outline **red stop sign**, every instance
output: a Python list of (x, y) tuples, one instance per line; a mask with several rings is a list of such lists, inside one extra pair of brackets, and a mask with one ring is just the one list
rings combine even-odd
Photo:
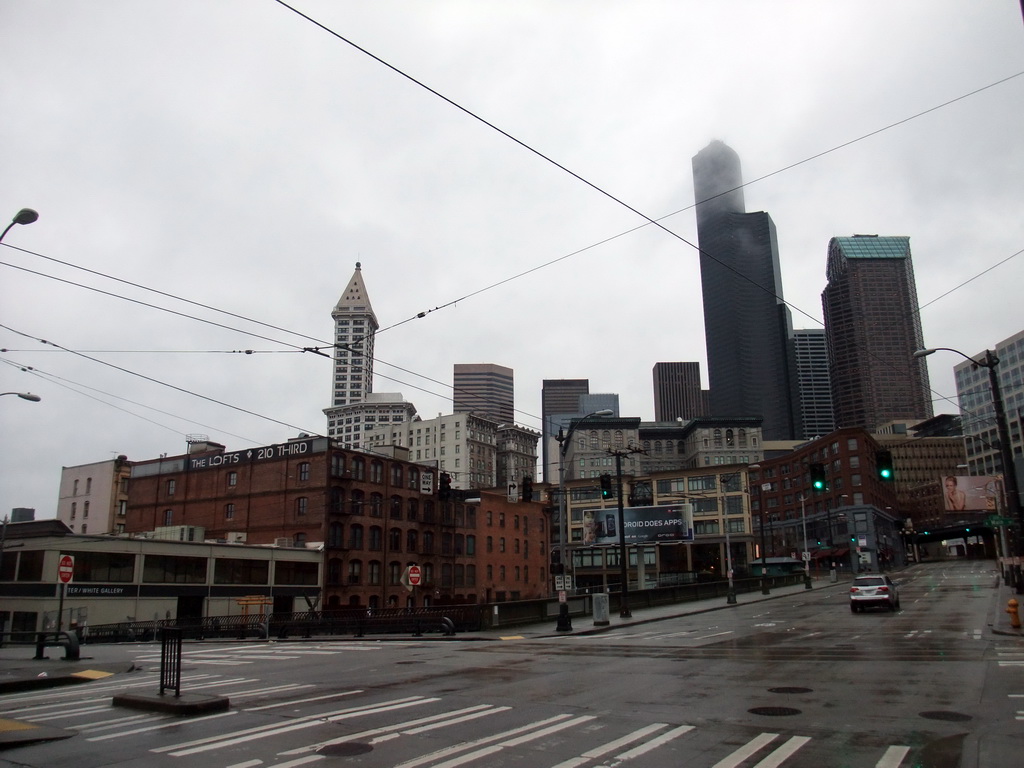
[(410, 565), (408, 572), (408, 580), (411, 586), (419, 586), (422, 580), (422, 572), (420, 567), (416, 565)]
[(69, 583), (72, 579), (74, 571), (74, 558), (69, 555), (62, 555), (59, 561), (58, 570), (58, 576), (61, 583)]

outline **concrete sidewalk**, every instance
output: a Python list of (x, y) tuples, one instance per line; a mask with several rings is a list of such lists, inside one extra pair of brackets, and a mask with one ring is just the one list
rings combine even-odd
[(625, 626), (634, 626), (668, 619), (720, 610), (727, 610), (749, 604), (773, 600), (823, 590), (847, 590), (851, 577), (840, 576), (836, 583), (831, 583), (827, 576), (812, 579), (812, 589), (808, 590), (803, 584), (772, 588), (769, 595), (764, 595), (759, 592), (739, 593), (735, 604), (728, 604), (725, 597), (716, 597), (651, 607), (632, 608), (630, 617), (624, 619), (613, 610), (609, 616), (609, 625), (595, 626), (592, 616), (572, 616), (572, 631), (556, 631), (557, 616), (546, 621), (532, 624), (491, 629), (463, 637), (469, 639), (519, 639), (594, 634), (613, 630)]

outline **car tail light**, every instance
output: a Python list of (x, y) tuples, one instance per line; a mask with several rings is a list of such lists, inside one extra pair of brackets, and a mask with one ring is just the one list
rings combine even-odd
[(890, 589), (886, 586), (881, 586), (876, 589), (880, 592), (887, 593)]
[(859, 591), (859, 588), (857, 587), (852, 587), (850, 590), (851, 593), (855, 593)]

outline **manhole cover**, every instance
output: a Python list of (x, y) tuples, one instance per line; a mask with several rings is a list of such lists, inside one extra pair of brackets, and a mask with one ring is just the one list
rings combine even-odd
[(792, 687), (777, 687), (768, 689), (771, 693), (792, 694), (796, 694), (809, 693), (813, 691), (813, 689), (802, 687), (790, 686)]
[(767, 716), (791, 716), (801, 714), (801, 710), (787, 707), (756, 707), (747, 711), (753, 714)]
[(926, 711), (919, 713), (921, 717), (929, 719), (956, 722), (972, 721), (972, 716), (961, 713), (948, 711)]
[(331, 757), (332, 756), (342, 757), (353, 756), (367, 753), (373, 750), (372, 745), (366, 743), (354, 742), (325, 745), (322, 749), (318, 750), (319, 754)]

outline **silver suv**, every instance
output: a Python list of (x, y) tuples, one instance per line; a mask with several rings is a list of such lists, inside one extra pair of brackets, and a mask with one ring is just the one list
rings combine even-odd
[(855, 578), (850, 590), (850, 603), (851, 611), (855, 613), (873, 605), (879, 605), (887, 607), (891, 612), (900, 609), (899, 593), (896, 584), (886, 575), (863, 575)]

